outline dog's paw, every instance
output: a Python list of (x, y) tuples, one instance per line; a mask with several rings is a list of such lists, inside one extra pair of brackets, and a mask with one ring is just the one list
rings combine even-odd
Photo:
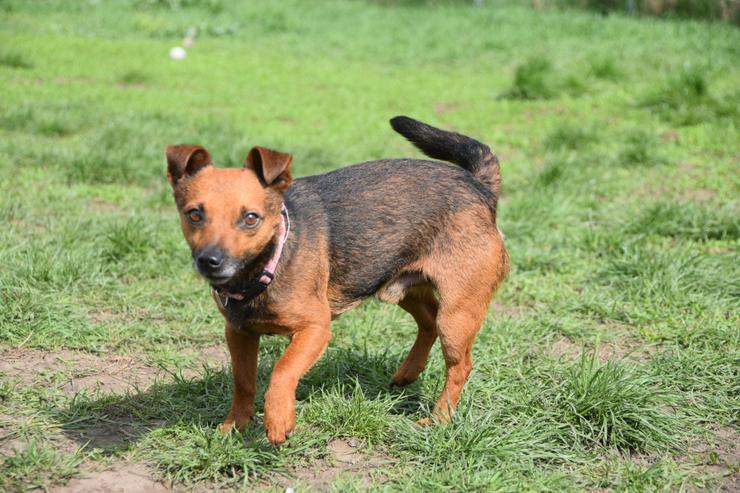
[(443, 425), (449, 423), (451, 418), (449, 414), (439, 413), (439, 414), (433, 412), (433, 416), (429, 417), (422, 418), (417, 420), (416, 424), (420, 426), (430, 426), (435, 424), (439, 424)]
[(230, 433), (234, 430), (236, 429), (235, 424), (232, 422), (228, 422), (226, 421), (218, 425), (218, 431), (224, 434), (226, 434)]
[(394, 374), (390, 381), (390, 384), (396, 386), (404, 386), (408, 385), (412, 383), (418, 379), (418, 375), (415, 376), (408, 375), (400, 370), (395, 374)]
[(218, 430), (222, 433), (229, 433), (235, 430), (237, 430), (241, 432), (245, 430), (252, 418), (252, 415), (234, 416), (230, 414), (218, 427)]
[(271, 444), (277, 446), (285, 442), (285, 441), (295, 426), (295, 414), (293, 410), (288, 411), (284, 411), (278, 414), (272, 413), (271, 414), (265, 413), (264, 424), (267, 437)]
[(398, 386), (405, 386), (417, 381), (424, 367), (424, 364), (417, 364), (419, 363), (404, 361), (391, 378), (391, 384)]

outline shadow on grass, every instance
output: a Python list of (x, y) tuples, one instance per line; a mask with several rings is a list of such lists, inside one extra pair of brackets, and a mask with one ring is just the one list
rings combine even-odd
[[(188, 377), (179, 372), (171, 372), (167, 381), (158, 380), (145, 389), (129, 391), (125, 394), (80, 393), (75, 396), (68, 407), (52, 410), (54, 418), (61, 423), (63, 433), (81, 446), (100, 449), (106, 454), (124, 450), (155, 430), (166, 428), (215, 428), (227, 414), (231, 403), (232, 385), (230, 369), (205, 366), (198, 376)], [(420, 382), (402, 388), (389, 385), (390, 376), (403, 358), (400, 354), (373, 353), (342, 348), (332, 348), (301, 381), (297, 390), (297, 422), (311, 427), (318, 406), (331, 406), (333, 399), (362, 400), (372, 409), (383, 409), (382, 413), (401, 415), (414, 415), (431, 403), (423, 400)], [(268, 354), (261, 354), (258, 379), (256, 410), (258, 416), (243, 436), (249, 443), (265, 436), (260, 417), (263, 410), (263, 398), (274, 361), (273, 350)], [(303, 414), (310, 418), (306, 423)]]

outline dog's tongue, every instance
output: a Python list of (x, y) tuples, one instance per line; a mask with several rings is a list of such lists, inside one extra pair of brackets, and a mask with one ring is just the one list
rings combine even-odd
[(228, 291), (224, 290), (222, 292), (223, 295), (233, 299), (235, 299), (240, 301), (244, 299), (244, 295), (237, 293), (232, 293)]

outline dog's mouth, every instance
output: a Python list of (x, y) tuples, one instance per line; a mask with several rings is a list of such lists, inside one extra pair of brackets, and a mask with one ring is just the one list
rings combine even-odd
[(228, 276), (219, 276), (205, 275), (200, 273), (202, 277), (204, 277), (211, 285), (219, 287), (228, 284), (232, 277)]

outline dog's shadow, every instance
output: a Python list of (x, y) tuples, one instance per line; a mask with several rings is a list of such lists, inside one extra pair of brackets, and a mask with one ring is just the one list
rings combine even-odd
[[(82, 447), (99, 449), (108, 454), (124, 450), (154, 429), (178, 424), (196, 424), (215, 428), (226, 415), (230, 407), (232, 392), (232, 380), (230, 368), (205, 366), (195, 377), (186, 377), (180, 372), (170, 372), (168, 377), (158, 380), (144, 390), (134, 389), (124, 394), (81, 394), (75, 397), (69, 406), (55, 411), (55, 417), (61, 425), (64, 434)], [(421, 386), (418, 382), (402, 388), (390, 385), (390, 377), (402, 360), (402, 354), (375, 353), (334, 347), (301, 380), (296, 393), (299, 406), (325, 394), (339, 394), (348, 398), (359, 388), (368, 400), (392, 400), (391, 413), (407, 415), (416, 414), (425, 406), (430, 405), (422, 397)], [(257, 399), (255, 405), (257, 414), (262, 413), (263, 397), (277, 353), (270, 351), (260, 356)]]

